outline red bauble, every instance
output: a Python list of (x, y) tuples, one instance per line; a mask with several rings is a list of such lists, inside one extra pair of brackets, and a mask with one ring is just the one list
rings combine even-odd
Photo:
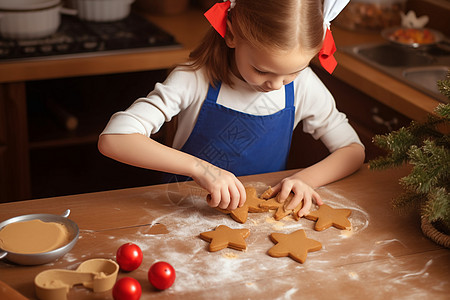
[(117, 251), (116, 256), (116, 260), (120, 267), (124, 271), (132, 271), (138, 268), (142, 262), (143, 258), (143, 254), (140, 248), (136, 244), (130, 243), (126, 243), (121, 246)]
[(125, 277), (120, 279), (114, 284), (113, 291), (112, 290), (114, 300), (139, 300), (141, 296), (142, 290), (141, 291), (141, 286), (137, 280), (133, 278), (129, 277)]
[(148, 279), (152, 285), (156, 288), (160, 290), (164, 290), (172, 286), (175, 280), (176, 276), (175, 270), (169, 263), (165, 262), (157, 262), (151, 266), (148, 272)]

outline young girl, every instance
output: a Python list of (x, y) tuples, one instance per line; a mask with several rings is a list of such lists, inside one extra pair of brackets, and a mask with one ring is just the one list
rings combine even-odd
[[(236, 176), (284, 170), (290, 148), (292, 133), (298, 123), (302, 122), (303, 130), (325, 143), (331, 154), (321, 161), (284, 179), (272, 188), (282, 202), (292, 192), (295, 196), (286, 206), (289, 210), (304, 201), (298, 216), (307, 215), (313, 202), (321, 206), (322, 202), (315, 188), (347, 176), (359, 168), (364, 160), (364, 149), (356, 133), (348, 123), (345, 115), (337, 111), (334, 100), (326, 88), (308, 66), (312, 58), (319, 53), (324, 66), (331, 72), (336, 63), (330, 55), (335, 49), (328, 27), (330, 22), (342, 9), (349, 0), (326, 0), (323, 8), (321, 0), (229, 0), (215, 4), (205, 15), (213, 26), (198, 47), (192, 52), (188, 63), (175, 69), (162, 84), (158, 83), (148, 97), (138, 99), (125, 111), (114, 114), (99, 139), (99, 149), (102, 154), (122, 162), (136, 166), (190, 177), (210, 193), (208, 204), (213, 207), (232, 210), (243, 205), (246, 199), (244, 187)], [(152, 140), (149, 135), (156, 133), (164, 122), (172, 120), (178, 114), (178, 128), (171, 148)]]

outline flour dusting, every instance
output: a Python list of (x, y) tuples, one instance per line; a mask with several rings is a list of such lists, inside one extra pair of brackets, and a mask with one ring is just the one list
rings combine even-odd
[[(137, 222), (144, 224), (162, 224), (168, 231), (164, 234), (151, 234), (146, 226), (136, 227), (132, 233), (118, 237), (104, 231), (102, 238), (112, 250), (108, 253), (98, 253), (114, 259), (114, 251), (121, 245), (128, 242), (136, 243), (144, 252), (144, 261), (140, 268), (128, 274), (145, 282), (149, 266), (156, 261), (167, 261), (176, 269), (177, 278), (174, 285), (164, 293), (170, 294), (195, 292), (213, 287), (219, 289), (223, 286), (244, 286), (249, 296), (257, 290), (260, 294), (271, 293), (275, 287), (284, 291), (279, 299), (296, 299), (299, 294), (306, 292), (317, 282), (324, 282), (339, 285), (341, 278), (348, 278), (355, 283), (364, 283), (375, 279), (364, 277), (360, 274), (367, 274), (367, 267), (371, 270), (370, 274), (380, 280), (386, 281), (385, 291), (395, 291), (406, 282), (417, 278), (426, 279), (428, 275), (427, 270), (433, 262), (429, 261), (420, 269), (412, 269), (405, 263), (386, 253), (386, 247), (390, 245), (404, 246), (400, 241), (393, 239), (371, 241), (361, 249), (349, 247), (357, 236), (369, 227), (369, 214), (355, 202), (325, 188), (318, 190), (324, 202), (335, 208), (349, 208), (352, 212), (349, 218), (352, 225), (351, 230), (339, 230), (333, 227), (320, 232), (314, 230), (314, 221), (303, 218), (297, 221), (292, 218), (285, 218), (279, 221), (273, 219), (273, 211), (262, 213), (249, 213), (247, 222), (243, 224), (236, 222), (229, 216), (209, 207), (205, 200), (206, 195), (204, 191), (194, 186), (179, 184), (160, 194), (154, 193), (145, 195), (150, 203), (154, 199), (161, 202), (164, 212), (143, 206), (145, 217)], [(274, 244), (268, 236), (274, 232), (290, 233), (299, 229), (305, 230), (307, 237), (321, 242), (323, 247), (320, 251), (308, 253), (305, 264), (301, 264), (288, 257), (280, 258), (272, 258), (266, 253)], [(208, 252), (209, 243), (199, 238), (199, 233), (213, 230), (220, 225), (225, 225), (234, 229), (245, 228), (250, 230), (250, 235), (246, 240), (248, 251), (241, 251), (226, 249), (216, 252)], [(84, 240), (100, 239), (100, 233), (83, 231), (80, 238)], [(300, 283), (292, 280), (290, 274), (306, 272), (308, 280)], [(266, 184), (255, 182), (251, 184), (261, 193), (267, 188)], [(235, 296), (231, 288), (220, 296), (226, 300), (228, 292)], [(423, 291), (418, 289), (410, 292), (421, 296)], [(74, 261), (73, 257), (66, 255), (67, 261)], [(402, 271), (394, 277), (392, 271)], [(357, 262), (368, 260), (368, 263), (361, 264)], [(86, 259), (93, 254), (87, 253)], [(381, 292), (374, 290), (374, 294)]]
[[(165, 225), (169, 233), (160, 235), (147, 235), (139, 231), (126, 239), (115, 241), (120, 244), (131, 241), (139, 245), (144, 253), (149, 253), (157, 260), (167, 261), (173, 265), (177, 273), (177, 282), (171, 289), (172, 292), (193, 291), (204, 289), (216, 285), (225, 284), (229, 285), (247, 282), (247, 287), (252, 288), (256, 286), (260, 289), (270, 288), (270, 284), (260, 285), (258, 281), (265, 281), (268, 272), (274, 277), (280, 276), (285, 277), (294, 270), (301, 270), (313, 268), (321, 268), (327, 263), (321, 263), (326, 255), (328, 245), (338, 245), (345, 242), (342, 237), (340, 230), (333, 228), (320, 232), (313, 230), (315, 222), (302, 218), (298, 221), (288, 217), (276, 222), (273, 218), (273, 211), (262, 213), (250, 213), (245, 224), (238, 223), (229, 216), (211, 208), (206, 204), (204, 192), (194, 188), (184, 187), (184, 194), (180, 198), (181, 185), (172, 188), (167, 194), (170, 211), (160, 216), (157, 211), (144, 208), (148, 220), (152, 220), (152, 224), (159, 223)], [(324, 246), (321, 251), (308, 253), (308, 258), (304, 264), (300, 264), (289, 258), (272, 258), (266, 253), (274, 244), (269, 238), (270, 233), (277, 232), (290, 233), (299, 229), (304, 229), (308, 237), (322, 242)], [(244, 251), (225, 249), (218, 252), (208, 252), (209, 243), (199, 238), (199, 233), (215, 229), (219, 225), (225, 225), (231, 228), (245, 228), (250, 229), (250, 236), (246, 239), (248, 250)], [(353, 227), (351, 233), (346, 235), (347, 239), (366, 228), (368, 223), (368, 215), (354, 203), (346, 199), (324, 198), (325, 202), (334, 207), (345, 207), (352, 210), (351, 221)], [(261, 183), (251, 183), (260, 193), (268, 187)], [(289, 299), (291, 294), (295, 294), (296, 289), (288, 289), (283, 299)]]

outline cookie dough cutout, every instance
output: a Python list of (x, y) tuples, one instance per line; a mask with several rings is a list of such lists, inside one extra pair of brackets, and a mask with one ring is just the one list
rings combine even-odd
[(267, 200), (273, 197), (274, 192), (273, 191), (271, 187), (269, 185), (269, 188), (261, 194), (261, 198)]
[(69, 242), (69, 233), (67, 228), (62, 224), (54, 222), (44, 222), (38, 219), (31, 220), (12, 223), (7, 225), (0, 230), (0, 248), (6, 251), (23, 254), (30, 254), (43, 253), (54, 250), (63, 246)]
[(318, 210), (310, 212), (310, 213), (304, 217), (310, 220), (316, 221), (315, 228), (316, 231), (321, 231), (333, 226), (336, 228), (343, 230), (346, 229), (348, 230), (352, 228), (351, 223), (348, 219), (351, 213), (351, 209), (335, 209), (326, 204), (322, 204)]
[[(217, 208), (216, 209), (223, 213), (228, 214), (236, 221), (242, 224), (246, 222), (249, 212), (254, 213), (266, 212), (269, 209), (260, 207), (260, 205), (266, 201), (259, 198), (258, 199), (256, 189), (253, 187), (245, 187), (246, 193), (246, 201), (242, 207), (239, 207), (234, 210), (230, 211), (225, 209)], [(210, 195), (207, 196), (210, 197)]]
[(289, 234), (279, 233), (272, 233), (270, 236), (271, 240), (276, 244), (270, 250), (269, 248), (268, 254), (273, 257), (289, 257), (300, 263), (304, 263), (306, 260), (308, 252), (318, 251), (318, 250), (322, 249), (322, 244), (315, 240), (307, 238), (306, 234), (304, 230), (300, 229)]
[(301, 209), (303, 205), (303, 200), (293, 209), (286, 209), (285, 206), (290, 203), (294, 195), (295, 194), (291, 193), (290, 194), (284, 203), (277, 210), (274, 215), (274, 219), (278, 221), (287, 216), (292, 214), (293, 218), (298, 221), (300, 218), (298, 215), (298, 213)]
[(287, 199), (281, 204), (279, 200), (278, 195), (274, 197), (269, 199), (269, 198), (273, 193), (272, 189), (269, 187), (260, 197), (264, 199), (268, 199), (264, 203), (260, 204), (260, 208), (276, 209), (274, 216), (274, 220), (278, 221), (291, 214), (293, 215), (294, 219), (298, 221), (301, 218), (297, 215), (303, 205), (303, 200), (293, 209), (287, 210), (285, 207), (292, 199), (294, 195), (293, 193), (290, 193)]
[(221, 250), (225, 248), (229, 248), (243, 251), (247, 249), (247, 245), (245, 239), (250, 235), (250, 230), (246, 229), (232, 229), (227, 226), (223, 225), (219, 225), (214, 231), (211, 231), (200, 233), (200, 237), (205, 241), (210, 242), (209, 249), (210, 252), (215, 252)]

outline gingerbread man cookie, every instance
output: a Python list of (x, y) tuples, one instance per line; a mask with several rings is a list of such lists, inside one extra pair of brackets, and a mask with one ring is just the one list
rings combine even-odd
[(245, 240), (250, 234), (250, 230), (246, 229), (232, 229), (224, 225), (220, 225), (213, 231), (211, 231), (200, 233), (200, 237), (210, 243), (209, 247), (209, 251), (213, 252), (221, 250), (228, 247), (229, 248), (237, 250), (246, 250), (247, 246)]
[[(246, 193), (246, 201), (242, 207), (239, 207), (232, 211), (219, 208), (215, 208), (224, 213), (229, 214), (236, 221), (240, 223), (245, 223), (247, 219), (249, 212), (254, 213), (264, 212), (268, 211), (268, 208), (263, 208), (259, 206), (266, 201), (257, 197), (257, 193), (255, 187), (245, 187)], [(210, 197), (210, 195), (207, 196)]]
[(268, 254), (273, 257), (286, 257), (288, 256), (300, 263), (304, 263), (306, 259), (308, 252), (317, 251), (321, 249), (322, 247), (321, 243), (315, 240), (307, 238), (304, 230), (300, 229), (289, 234), (279, 233), (272, 233), (270, 236), (271, 240), (276, 244), (270, 250), (269, 248)]
[(320, 231), (324, 230), (332, 226), (333, 226), (339, 229), (351, 229), (351, 224), (348, 218), (351, 213), (351, 209), (335, 209), (331, 207), (326, 204), (320, 206), (318, 210), (309, 213), (305, 218), (315, 221), (317, 221), (315, 225), (315, 230)]

